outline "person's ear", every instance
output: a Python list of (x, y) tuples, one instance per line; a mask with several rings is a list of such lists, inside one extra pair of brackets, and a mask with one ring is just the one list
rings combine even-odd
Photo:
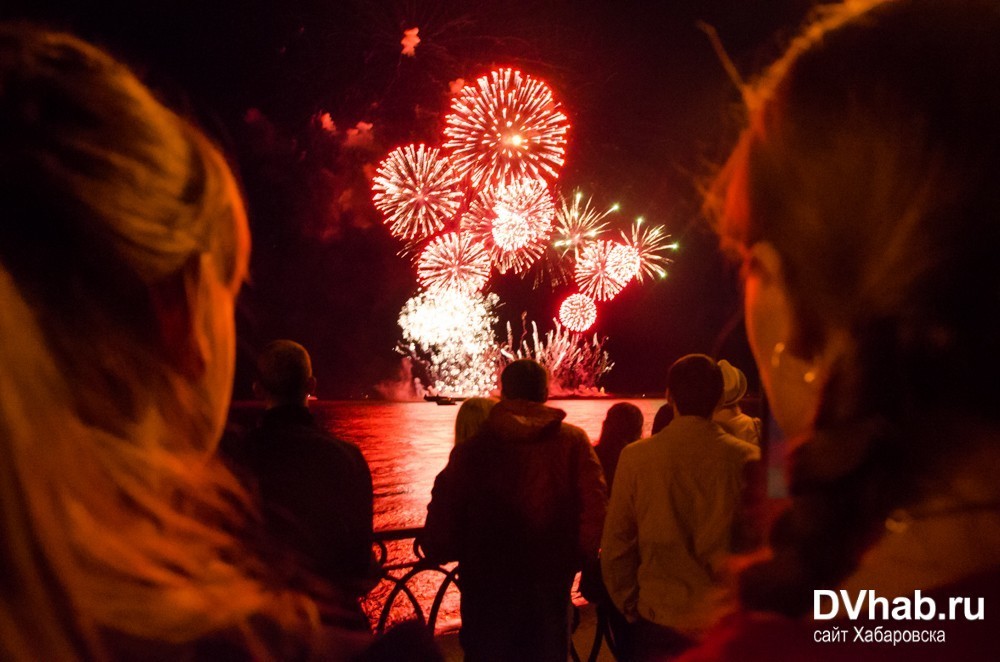
[(745, 311), (748, 334), (752, 347), (755, 343), (762, 355), (765, 351), (770, 352), (779, 342), (790, 346), (794, 341), (794, 314), (785, 284), (782, 259), (773, 245), (768, 242), (757, 242), (750, 248), (744, 269)]
[(790, 437), (796, 437), (812, 428), (819, 405), (820, 395), (830, 361), (840, 350), (840, 343), (831, 342), (837, 335), (828, 330), (826, 344), (817, 352), (803, 357), (801, 350), (800, 326), (787, 284), (782, 258), (773, 245), (768, 242), (758, 242), (751, 247), (744, 273), (744, 296), (747, 334), (772, 411), (784, 433)]
[(316, 377), (312, 376), (308, 378), (306, 383), (307, 395), (314, 395), (316, 391), (317, 383)]
[(198, 256), (188, 261), (181, 270), (150, 287), (150, 301), (162, 350), (169, 364), (183, 376), (192, 381), (200, 379), (205, 371), (208, 354), (206, 338), (197, 321), (199, 314), (199, 294), (198, 287), (202, 265)]

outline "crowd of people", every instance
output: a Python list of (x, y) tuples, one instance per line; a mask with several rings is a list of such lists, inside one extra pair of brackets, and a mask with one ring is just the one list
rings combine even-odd
[[(998, 653), (988, 618), (1000, 592), (1000, 430), (999, 409), (1000, 274), (992, 262), (1000, 237), (1000, 128), (1000, 10), (991, 0), (846, 0), (825, 6), (755, 83), (742, 87), (748, 124), (707, 194), (706, 207), (725, 248), (741, 261), (748, 338), (769, 406), (790, 444), (789, 500), (761, 553), (735, 558), (747, 526), (746, 489), (766, 441), (760, 421), (740, 411), (747, 378), (733, 365), (698, 353), (679, 358), (667, 373), (668, 408), (643, 440), (641, 415), (628, 405), (611, 407), (597, 447), (548, 400), (547, 373), (534, 360), (513, 361), (502, 371), (500, 399), (471, 399), (459, 410), (453, 451), (433, 490), (421, 543), (430, 561), (459, 561), (463, 648), (469, 660), (566, 660), (570, 587), (581, 569), (586, 593), (608, 616), (617, 653), (629, 660), (990, 659)], [(358, 449), (323, 432), (305, 406), (316, 382), (305, 349), (280, 340), (261, 350), (255, 391), (266, 406), (260, 426), (243, 440), (223, 439), (235, 363), (234, 305), (249, 262), (250, 236), (239, 188), (223, 155), (195, 126), (167, 108), (121, 62), (71, 35), (23, 25), (0, 28), (0, 510), (0, 658), (18, 660), (107, 659), (440, 659), (426, 632), (403, 628), (373, 643), (357, 600), (373, 585), (371, 474)], [(920, 593), (934, 605), (964, 600), (965, 611), (925, 623), (895, 608)], [(816, 593), (860, 597), (866, 616), (819, 620)], [(856, 638), (879, 628), (893, 643)]]

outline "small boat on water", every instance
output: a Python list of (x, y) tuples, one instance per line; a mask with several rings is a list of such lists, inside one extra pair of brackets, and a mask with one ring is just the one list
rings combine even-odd
[(428, 395), (424, 395), (425, 401), (430, 401), (435, 402), (438, 406), (456, 405), (459, 400), (448, 396), (444, 396), (438, 395), (434, 396)]

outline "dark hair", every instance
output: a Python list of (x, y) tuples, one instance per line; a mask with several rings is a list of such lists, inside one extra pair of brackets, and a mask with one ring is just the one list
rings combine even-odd
[(299, 402), (308, 395), (309, 381), (312, 376), (311, 360), (307, 351), (302, 345), (290, 340), (275, 340), (268, 344), (261, 353), (257, 360), (258, 382), (274, 399), (290, 402)]
[(501, 382), (502, 396), (506, 399), (522, 399), (540, 403), (548, 400), (548, 374), (544, 366), (532, 359), (519, 359), (508, 365), (501, 374)]
[(663, 405), (657, 410), (652, 423), (651, 434), (655, 434), (657, 433), (669, 425), (673, 418), (674, 414), (672, 404), (668, 402)]
[(620, 402), (609, 408), (602, 424), (602, 428), (598, 444), (603, 444), (607, 443), (625, 445), (641, 437), (644, 420), (642, 412), (636, 405), (626, 402)]
[(721, 398), (723, 389), (723, 380), (721, 372), (714, 360), (703, 354), (691, 354), (678, 359), (670, 368), (668, 374), (668, 389), (671, 401), (675, 403), (679, 414), (699, 416), (705, 418), (711, 417)]
[(995, 255), (1000, 239), (1000, 190), (994, 181), (1000, 166), (1000, 12), (994, 2), (945, 0), (897, 0), (828, 6), (749, 93), (751, 120), (708, 200), (720, 213), (723, 240), (744, 250), (762, 240), (777, 250), (796, 325), (787, 350), (804, 359), (816, 355), (833, 329), (842, 332), (850, 342), (826, 380), (813, 436), (793, 455), (790, 479), (793, 505), (772, 532), (773, 559), (743, 573), (741, 592), (746, 606), (798, 615), (807, 613), (815, 586), (834, 586), (855, 569), (863, 552), (883, 535), (886, 515), (923, 497), (930, 479), (970, 450), (972, 434), (950, 434), (947, 446), (940, 444), (941, 425), (956, 425), (958, 416), (997, 424), (1000, 318), (1000, 278)]
[(642, 412), (637, 406), (627, 402), (620, 402), (609, 408), (603, 423), (599, 440), (595, 447), (595, 451), (602, 466), (609, 491), (612, 486), (617, 464), (622, 450), (629, 444), (641, 438), (644, 420)]

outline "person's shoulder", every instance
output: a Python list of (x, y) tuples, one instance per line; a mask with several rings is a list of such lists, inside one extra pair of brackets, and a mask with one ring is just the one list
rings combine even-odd
[(760, 459), (760, 449), (759, 447), (736, 436), (719, 426), (719, 434), (718, 439), (723, 445), (728, 455), (735, 457), (741, 460), (755, 460)]
[(560, 425), (560, 435), (565, 438), (569, 439), (576, 443), (585, 442), (589, 447), (591, 444), (589, 436), (582, 428), (564, 421)]
[(660, 433), (652, 436), (639, 439), (624, 446), (620, 453), (618, 463), (620, 467), (623, 461), (627, 464), (641, 461), (655, 450), (656, 440), (660, 437)]
[(345, 453), (352, 456), (359, 457), (363, 456), (363, 455), (359, 447), (354, 443), (342, 439), (324, 431), (320, 431), (324, 441), (331, 444)]

